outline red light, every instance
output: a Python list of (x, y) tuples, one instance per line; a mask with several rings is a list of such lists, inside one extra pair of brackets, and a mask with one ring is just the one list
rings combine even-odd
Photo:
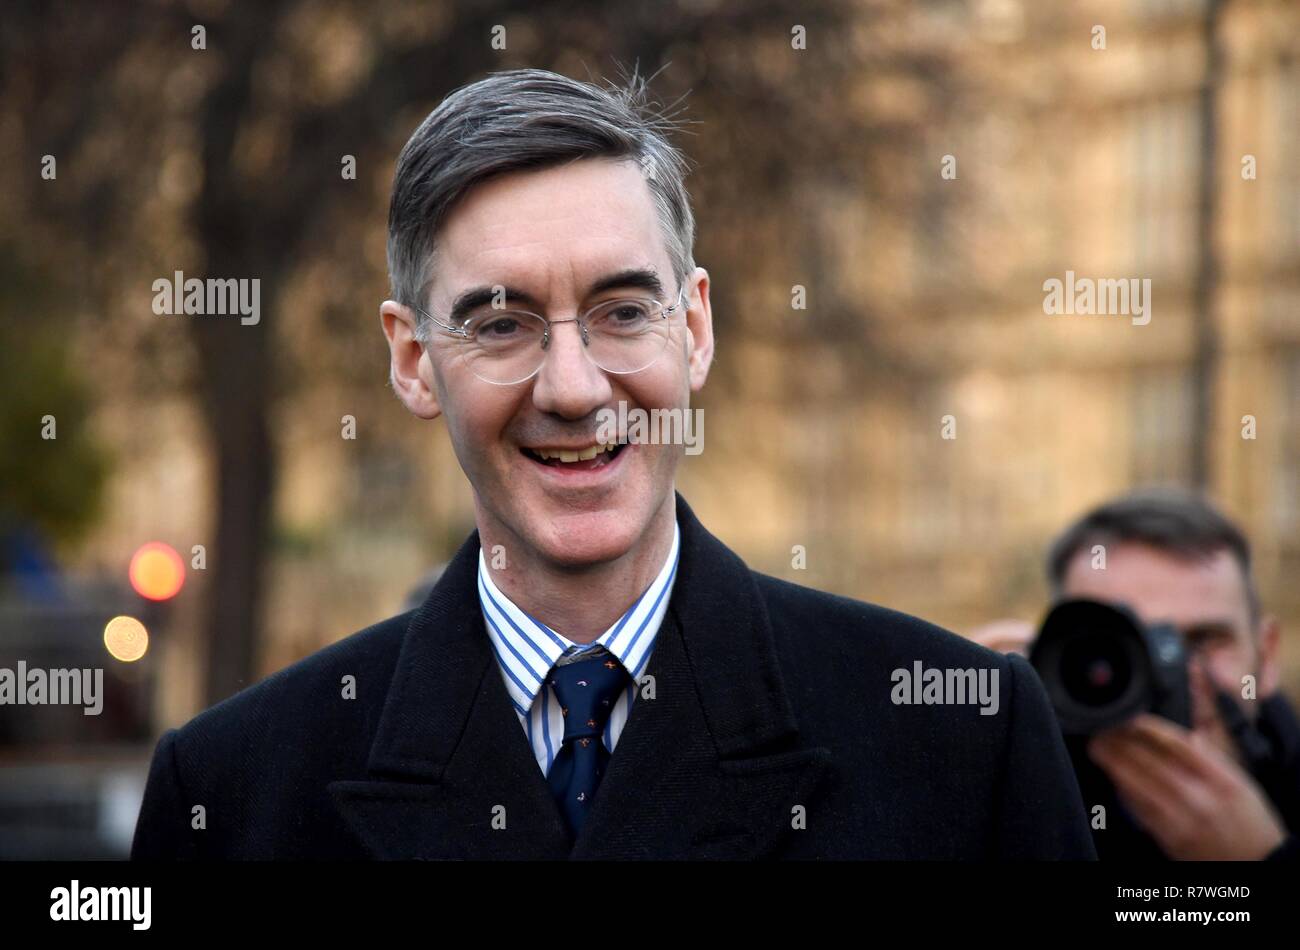
[(183, 586), (185, 575), (184, 565), (178, 553), (169, 545), (159, 542), (150, 542), (140, 547), (133, 556), (130, 564), (129, 573), (132, 586), (141, 596), (154, 601), (162, 601), (174, 597)]

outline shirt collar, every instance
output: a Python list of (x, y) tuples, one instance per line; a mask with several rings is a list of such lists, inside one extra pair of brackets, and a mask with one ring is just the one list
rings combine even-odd
[(480, 602), (492, 646), (512, 700), (522, 715), (530, 708), (547, 674), (561, 656), (571, 653), (585, 653), (602, 647), (614, 655), (634, 679), (641, 675), (666, 612), (676, 574), (680, 544), (680, 528), (675, 521), (671, 548), (659, 574), (626, 612), (591, 644), (577, 644), (519, 608), (494, 584), (481, 547), (479, 552), (478, 585)]

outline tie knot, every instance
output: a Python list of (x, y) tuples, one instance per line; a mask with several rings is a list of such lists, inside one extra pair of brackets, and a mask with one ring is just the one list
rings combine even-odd
[(548, 677), (564, 712), (564, 740), (598, 735), (603, 728), (621, 691), (629, 684), (630, 677), (620, 662), (610, 653), (603, 651), (600, 655), (554, 667)]

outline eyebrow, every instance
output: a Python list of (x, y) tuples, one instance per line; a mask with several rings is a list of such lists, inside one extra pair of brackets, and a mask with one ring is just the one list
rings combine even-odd
[[(505, 300), (512, 305), (520, 305), (537, 310), (542, 309), (537, 299), (525, 291), (507, 286), (498, 285), (472, 288), (458, 295), (453, 303), (448, 320), (453, 326), (462, 323), (474, 311), (497, 298), (497, 287), (504, 291)], [(662, 282), (654, 269), (644, 268), (629, 268), (599, 278), (586, 290), (585, 297), (615, 289), (640, 289), (648, 292), (657, 299), (665, 294)]]
[(1236, 626), (1232, 621), (1224, 619), (1217, 619), (1190, 623), (1180, 629), (1184, 637), (1235, 636)]

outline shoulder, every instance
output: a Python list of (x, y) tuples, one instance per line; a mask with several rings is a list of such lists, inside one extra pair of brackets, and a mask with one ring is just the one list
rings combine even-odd
[(978, 666), (1004, 668), (1009, 664), (1006, 657), (920, 618), (882, 606), (821, 591), (757, 572), (751, 572), (765, 605), (777, 640), (802, 651), (852, 661), (895, 665), (920, 659), (934, 665), (959, 667)]
[[(204, 711), (184, 725), (163, 734), (153, 757), (132, 850), (133, 857), (160, 858), (211, 856), (265, 857), (311, 853), (317, 845), (329, 853), (331, 840), (302, 835), (302, 828), (327, 827), (330, 813), (326, 787), (330, 778), (363, 770), (410, 616), (406, 613), (367, 628), (317, 652)], [(200, 804), (205, 825), (194, 825)]]
[(754, 579), (765, 602), (783, 678), (801, 726), (811, 740), (837, 749), (847, 769), (880, 767), (913, 783), (938, 782), (930, 770), (933, 762), (945, 763), (945, 793), (950, 800), (979, 787), (989, 791), (1003, 768), (1023, 769), (1007, 757), (1012, 746), (1035, 747), (1064, 763), (1058, 730), (1045, 691), (1025, 658), (993, 651), (919, 618), (873, 604), (818, 591), (757, 573)]
[(360, 706), (370, 713), (361, 719), (373, 720), (381, 709), (412, 612), (408, 612), (380, 622), (336, 642), (296, 662), (202, 712), (176, 731), (176, 740), (180, 750), (218, 746), (238, 742), (242, 748), (261, 738), (284, 743), (309, 738), (314, 734), (329, 735), (340, 721), (356, 721), (359, 717), (343, 714)]

